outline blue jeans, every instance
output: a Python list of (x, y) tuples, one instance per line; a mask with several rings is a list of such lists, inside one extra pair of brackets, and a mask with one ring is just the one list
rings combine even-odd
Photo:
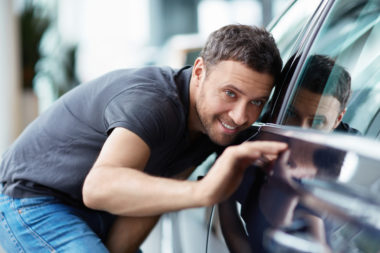
[(103, 243), (106, 237), (108, 230), (112, 223), (114, 217), (108, 214), (87, 209), (76, 208), (64, 204), (55, 197), (39, 197), (15, 199), (1, 193), (2, 188), (0, 184), (0, 246), (8, 253), (19, 252), (89, 252), (93, 253), (104, 252), (108, 252)]

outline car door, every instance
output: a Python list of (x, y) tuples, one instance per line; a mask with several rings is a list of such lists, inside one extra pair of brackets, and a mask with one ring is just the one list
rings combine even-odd
[[(248, 141), (267, 140), (287, 141), (289, 149), (272, 165), (270, 174), (265, 159), (249, 167), (240, 187), (230, 200), (215, 207), (209, 234), (219, 233), (219, 242), (212, 236), (207, 245), (208, 252), (213, 252), (214, 245), (224, 244), (226, 252), (379, 252), (380, 246), (380, 169), (380, 1), (368, 0), (349, 1), (338, 0), (334, 1), (319, 1), (316, 10), (299, 30), (292, 46), (287, 37), (292, 31), (283, 30), (276, 38), (276, 28), (283, 20), (279, 20), (272, 29), (285, 63), (282, 77), (261, 119), (267, 123), (257, 124), (257, 132)], [(282, 29), (296, 29), (291, 25)]]

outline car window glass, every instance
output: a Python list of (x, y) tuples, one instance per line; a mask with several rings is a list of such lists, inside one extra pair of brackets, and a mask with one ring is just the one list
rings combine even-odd
[(348, 1), (341, 0), (336, 2), (313, 44), (297, 81), (297, 87), (292, 94), (292, 98), (287, 106), (286, 113), (282, 123), (307, 128), (312, 128), (330, 132), (334, 130), (361, 134), (373, 138), (379, 138), (380, 128), (380, 18), (380, 2), (376, 0), (368, 1)]
[(288, 59), (293, 49), (300, 43), (299, 39), (302, 34), (306, 33), (307, 29), (305, 29), (306, 25), (312, 15), (320, 4), (322, 0), (300, 0), (298, 1), (294, 1), (287, 11), (282, 14), (270, 27), (269, 29), (275, 39), (281, 55), (282, 59)]
[[(308, 33), (308, 29), (314, 17), (319, 16), (314, 13), (318, 13), (317, 9), (322, 10), (321, 6), (322, 0), (295, 0), (289, 6), (276, 20), (269, 25), (268, 29), (272, 34), (278, 47), (284, 63), (292, 53), (299, 50), (304, 34)], [(270, 117), (269, 109), (274, 101), (271, 100), (277, 96), (275, 89), (271, 93), (269, 101), (264, 108), (258, 122), (267, 122), (268, 117)]]

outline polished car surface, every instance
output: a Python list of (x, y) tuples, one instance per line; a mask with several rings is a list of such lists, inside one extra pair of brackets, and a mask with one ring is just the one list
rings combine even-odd
[(285, 64), (281, 79), (261, 117), (261, 123), (255, 124), (252, 136), (246, 141), (263, 140), (277, 140), (287, 142), (290, 148), (273, 164), (268, 164), (265, 158), (252, 165), (248, 170), (240, 187), (231, 199), (213, 208), (206, 248), (206, 252), (215, 252), (215, 246), (221, 252), (380, 252), (380, 25), (380, 2), (376, 0), (299, 0), (292, 3), (279, 19), (272, 23), (270, 29), (276, 40)]

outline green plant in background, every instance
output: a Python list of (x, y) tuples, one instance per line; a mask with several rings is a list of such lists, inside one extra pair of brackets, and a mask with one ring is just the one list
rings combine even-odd
[(49, 44), (43, 47), (43, 57), (39, 61), (36, 67), (37, 72), (36, 81), (43, 80), (49, 82), (53, 89), (54, 95), (56, 99), (71, 89), (79, 84), (75, 69), (76, 67), (76, 57), (77, 45), (68, 45), (62, 42), (57, 33), (53, 31), (49, 33), (44, 44)]
[(62, 70), (65, 74), (66, 79), (63, 86), (63, 88), (61, 85), (57, 91), (58, 95), (59, 96), (63, 95), (66, 92), (79, 84), (79, 82), (78, 78), (76, 74), (76, 57), (77, 47), (76, 45), (72, 45), (70, 46), (66, 46), (66, 49), (65, 58), (62, 64), (63, 69)]
[(42, 8), (37, 5), (35, 5), (33, 1), (29, 0), (25, 1), (25, 5), (20, 17), (21, 44), (22, 54), (22, 65), (23, 77), (22, 86), (24, 90), (33, 89), (33, 80), (36, 74), (35, 67), (37, 63), (41, 56), (39, 48), (42, 37), (48, 28), (51, 22), (50, 18), (46, 15), (43, 14)]
[(50, 1), (48, 6), (43, 1), (35, 0), (24, 0), (24, 7), (20, 18), (21, 30), (23, 73), (23, 90), (33, 89), (35, 83), (41, 80), (47, 81), (51, 86), (54, 93), (54, 97), (58, 98), (72, 88), (79, 84), (75, 70), (76, 66), (76, 56), (77, 46), (65, 44), (59, 33), (56, 20), (57, 6), (56, 1)]

